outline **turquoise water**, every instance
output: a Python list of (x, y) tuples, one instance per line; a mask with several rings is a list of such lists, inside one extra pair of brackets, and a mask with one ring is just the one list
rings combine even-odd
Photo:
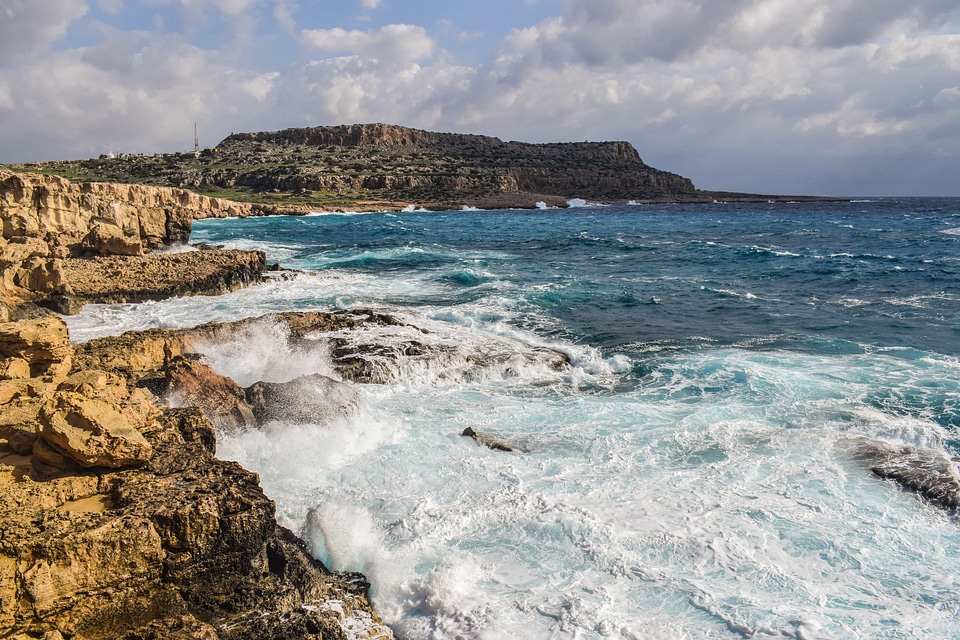
[[(848, 438), (858, 435), (960, 453), (960, 200), (884, 200), (822, 204), (585, 207), (565, 210), (343, 214), (197, 222), (191, 241), (262, 250), (284, 266), (313, 272), (215, 298), (188, 298), (136, 305), (89, 306), (69, 323), (75, 340), (147, 326), (183, 326), (283, 310), (377, 307), (430, 330), (372, 329), (347, 338), (390, 346), (415, 339), (431, 346), (431, 357), (402, 357), (387, 385), (354, 385), (361, 408), (326, 424), (270, 424), (264, 430), (221, 435), (219, 453), (258, 472), (284, 523), (301, 534), (324, 563), (368, 574), (376, 607), (402, 638), (942, 638), (960, 635), (960, 528), (950, 516), (871, 474), (849, 454)], [(332, 370), (323, 348), (294, 352), (277, 326), (264, 325), (234, 344), (208, 348), (207, 361), (242, 384)], [(513, 454), (488, 450), (458, 435), (468, 425), (524, 450)], [(567, 354), (572, 370), (555, 372), (544, 347)]]

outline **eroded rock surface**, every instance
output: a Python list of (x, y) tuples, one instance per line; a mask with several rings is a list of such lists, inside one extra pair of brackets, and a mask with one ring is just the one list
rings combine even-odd
[(14, 303), (33, 300), (63, 314), (76, 314), (85, 302), (119, 302), (151, 300), (180, 295), (220, 294), (260, 281), (266, 260), (262, 252), (212, 251), (200, 256), (193, 252), (169, 255), (145, 254), (153, 249), (187, 242), (193, 219), (254, 213), (251, 205), (204, 197), (179, 189), (124, 184), (76, 183), (57, 177), (34, 173), (14, 173), (0, 169), (0, 293)]
[[(24, 368), (9, 361), (25, 361), (31, 377), (4, 380), (17, 388), (0, 400), (0, 637), (98, 639), (191, 638), (392, 638), (368, 604), (363, 576), (331, 573), (310, 557), (301, 541), (276, 523), (274, 504), (263, 494), (256, 475), (215, 456), (215, 428), (199, 408), (162, 409), (149, 389), (129, 384), (133, 378), (86, 353), (67, 375), (50, 376), (73, 362), (69, 344), (37, 338), (67, 333), (57, 317), (24, 321), (5, 328), (0, 364), (23, 375)], [(155, 361), (180, 363), (169, 351)]]

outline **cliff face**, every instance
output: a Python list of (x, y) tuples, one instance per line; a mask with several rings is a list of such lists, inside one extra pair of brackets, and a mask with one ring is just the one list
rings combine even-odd
[(151, 299), (194, 293), (220, 294), (259, 280), (265, 257), (258, 252), (211, 252), (202, 257), (191, 255), (144, 255), (145, 251), (187, 241), (194, 218), (255, 215), (261, 212), (258, 206), (202, 196), (180, 189), (130, 184), (76, 183), (56, 176), (0, 171), (0, 293), (15, 300), (52, 300), (54, 309), (71, 314), (82, 302), (115, 302)]
[(189, 237), (192, 219), (197, 218), (251, 215), (251, 205), (202, 196), (183, 189), (147, 186), (135, 184), (77, 183), (55, 176), (30, 173), (16, 173), (0, 170), (0, 215), (5, 240), (20, 237), (44, 237), (52, 233), (65, 239), (58, 244), (69, 246), (72, 240), (78, 244), (97, 224), (110, 225), (119, 229), (124, 237), (140, 243), (143, 249), (157, 248), (167, 244), (185, 242)]
[(691, 180), (647, 166), (632, 145), (624, 141), (538, 144), (506, 142), (494, 137), (432, 132), (391, 125), (373, 124), (290, 129), (274, 132), (232, 134), (219, 144), (219, 152), (234, 155), (258, 149), (268, 153), (279, 148), (306, 147), (334, 152), (333, 147), (359, 151), (370, 160), (367, 170), (350, 177), (309, 170), (264, 173), (257, 171), (231, 177), (234, 184), (260, 189), (268, 188), (321, 190), (329, 188), (407, 191), (421, 196), (432, 194), (436, 198), (476, 197), (485, 192), (522, 192), (568, 198), (581, 197), (605, 200), (659, 198), (692, 194), (696, 190)]

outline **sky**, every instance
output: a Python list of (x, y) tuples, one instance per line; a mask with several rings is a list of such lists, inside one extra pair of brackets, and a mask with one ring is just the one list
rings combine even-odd
[(490, 0), (467, 2), (447, 0), (0, 0), (0, 163), (86, 158), (109, 152), (146, 153), (193, 150), (194, 122), (198, 125), (202, 147), (211, 147), (232, 132), (274, 130), (293, 127), (382, 122), (436, 131), (474, 133), (527, 142), (627, 140), (649, 165), (689, 177), (701, 189), (783, 194), (960, 196), (960, 3), (955, 0)]

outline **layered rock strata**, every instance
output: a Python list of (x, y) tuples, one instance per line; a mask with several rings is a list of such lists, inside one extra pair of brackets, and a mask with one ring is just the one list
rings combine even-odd
[(276, 523), (274, 504), (261, 492), (256, 475), (215, 457), (215, 429), (199, 408), (165, 409), (148, 389), (130, 384), (124, 369), (111, 366), (130, 359), (102, 348), (98, 362), (88, 352), (75, 359), (65, 326), (58, 318), (41, 316), (0, 324), (0, 405), (0, 523), (0, 637), (89, 639), (112, 638), (389, 638), (393, 636), (370, 608), (362, 575), (331, 573), (309, 555), (300, 540)]
[(138, 185), (75, 183), (54, 176), (0, 171), (0, 217), (3, 233), (0, 243), (0, 290), (10, 301), (36, 301), (65, 314), (76, 313), (84, 302), (121, 302), (160, 299), (177, 295), (220, 294), (260, 281), (266, 258), (262, 252), (210, 250), (201, 256), (194, 252), (153, 254), (150, 250), (183, 243), (189, 238), (193, 218), (234, 215), (254, 215), (259, 213), (255, 206), (200, 196), (184, 190)]

